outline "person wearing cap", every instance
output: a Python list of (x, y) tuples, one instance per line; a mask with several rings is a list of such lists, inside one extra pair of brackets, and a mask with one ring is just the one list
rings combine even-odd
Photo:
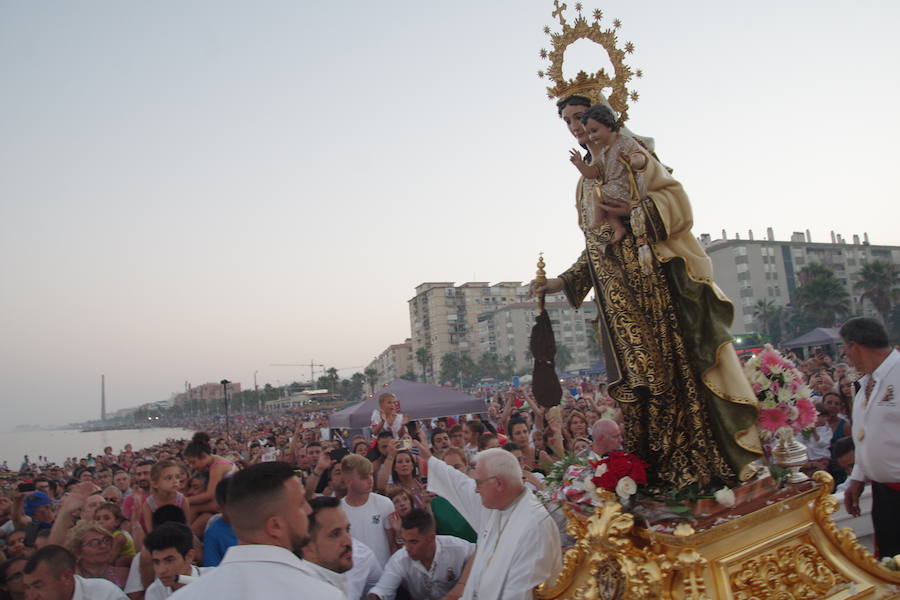
[(43, 529), (52, 527), (54, 516), (52, 507), (53, 503), (52, 499), (44, 492), (39, 491), (31, 494), (24, 499), (24, 509), (25, 515), (31, 518), (31, 523), (37, 525), (38, 529)]

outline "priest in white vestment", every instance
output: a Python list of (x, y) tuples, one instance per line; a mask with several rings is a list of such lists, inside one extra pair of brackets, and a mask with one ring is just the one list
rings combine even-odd
[(428, 490), (448, 500), (478, 533), (477, 551), (462, 600), (532, 600), (534, 587), (559, 574), (562, 564), (561, 542), (556, 524), (540, 501), (524, 486), (521, 468), (516, 458), (506, 450), (495, 448), (479, 452), (473, 479), (431, 455), (426, 446), (416, 443), (423, 458), (428, 457)]

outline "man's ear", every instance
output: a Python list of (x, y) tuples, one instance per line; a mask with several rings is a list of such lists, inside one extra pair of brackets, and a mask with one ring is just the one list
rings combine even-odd
[(193, 564), (195, 555), (195, 551), (192, 547), (184, 556), (185, 559), (188, 563)]

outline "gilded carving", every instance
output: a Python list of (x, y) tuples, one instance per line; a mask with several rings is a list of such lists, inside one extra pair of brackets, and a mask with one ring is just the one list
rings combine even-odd
[(838, 530), (830, 515), (837, 511), (837, 499), (829, 493), (833, 486), (833, 477), (828, 473), (821, 470), (813, 474), (813, 480), (820, 484), (819, 494), (813, 504), (813, 517), (823, 532), (841, 551), (852, 563), (878, 578), (889, 582), (895, 585), (900, 585), (900, 572), (892, 571), (880, 565), (874, 555), (863, 546), (857, 542), (855, 532), (848, 527)]
[(789, 542), (766, 553), (756, 556), (741, 563), (731, 577), (731, 586), (735, 600), (754, 600), (760, 598), (778, 598), (782, 600), (812, 600), (826, 596), (828, 591), (842, 584), (850, 584), (849, 580), (834, 569), (812, 544), (804, 541), (800, 543)]

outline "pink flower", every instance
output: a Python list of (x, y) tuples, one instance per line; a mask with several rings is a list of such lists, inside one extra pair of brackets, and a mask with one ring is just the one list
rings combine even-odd
[(774, 432), (787, 424), (787, 416), (785, 411), (780, 408), (775, 408), (771, 409), (764, 409), (759, 412), (759, 417), (758, 422), (760, 427), (766, 430)]
[(795, 405), (798, 411), (798, 416), (797, 421), (800, 425), (803, 430), (815, 421), (816, 413), (815, 406), (809, 398), (799, 398)]
[(754, 393), (758, 395), (762, 390), (762, 386), (758, 383), (753, 383), (752, 386)]

